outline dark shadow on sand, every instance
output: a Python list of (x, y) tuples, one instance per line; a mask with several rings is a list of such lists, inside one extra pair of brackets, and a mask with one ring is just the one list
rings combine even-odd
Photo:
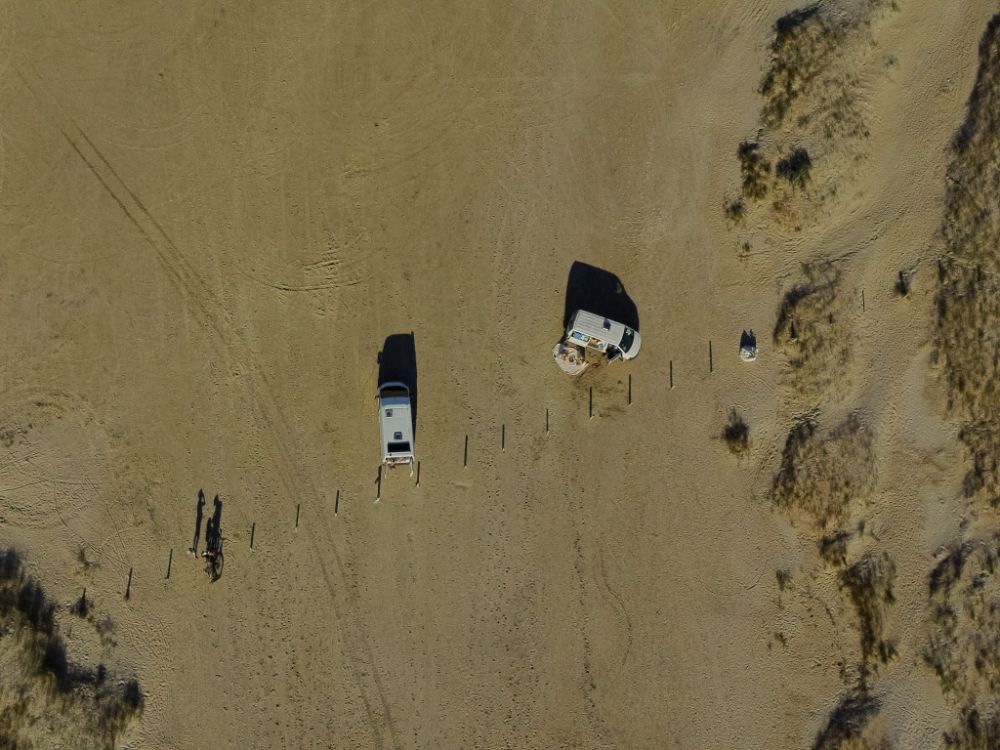
[(576, 260), (571, 267), (566, 287), (563, 332), (574, 312), (581, 309), (616, 321), (639, 331), (639, 317), (636, 305), (627, 293), (621, 281), (615, 274)]
[(397, 381), (405, 384), (410, 390), (413, 430), (415, 439), (417, 426), (418, 385), (414, 333), (405, 334), (394, 334), (387, 337), (378, 356), (379, 373), (378, 378), (378, 385), (389, 382)]
[(203, 511), (206, 501), (203, 490), (199, 489), (197, 498), (196, 513), (196, 526), (191, 549), (196, 555), (200, 539), (203, 516)]

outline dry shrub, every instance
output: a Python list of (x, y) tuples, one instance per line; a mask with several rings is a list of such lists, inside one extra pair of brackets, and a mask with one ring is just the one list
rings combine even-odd
[[(851, 3), (818, 2), (790, 12), (775, 22), (769, 62), (758, 91), (763, 100), (760, 116), (761, 129), (755, 140), (742, 143), (737, 153), (741, 166), (743, 199), (757, 201), (773, 194), (772, 208), (793, 225), (812, 214), (802, 200), (794, 201), (795, 193), (809, 182), (813, 160), (808, 151), (815, 150), (821, 155), (827, 176), (836, 176), (858, 160), (859, 142), (868, 136), (861, 96), (861, 73), (871, 68), (873, 43), (872, 22), (886, 3), (882, 0), (857, 0)], [(834, 185), (827, 185), (806, 197), (806, 202), (818, 203), (837, 190)]]
[[(1000, 163), (995, 156), (1000, 152), (1000, 14), (991, 19), (980, 42), (978, 74), (969, 99), (966, 118), (953, 143), (954, 158), (949, 167), (943, 227), (944, 253), (938, 265), (936, 344), (948, 386), (949, 406), (962, 418), (960, 437), (972, 457), (972, 467), (963, 482), (966, 495), (1000, 507), (1000, 294)], [(996, 575), (1000, 552), (999, 534), (986, 541), (958, 543), (937, 563), (929, 578), (929, 601), (933, 625), (924, 656), (958, 706), (957, 727), (945, 735), (946, 746), (963, 750), (1000, 747), (1000, 576)]]
[(745, 455), (749, 450), (749, 427), (734, 407), (730, 412), (729, 420), (722, 433), (722, 437), (731, 452), (739, 456)]
[(935, 625), (923, 656), (940, 679), (942, 690), (960, 697), (975, 694), (985, 689), (994, 694), (1000, 694), (1000, 578), (997, 574), (997, 564), (1000, 559), (1000, 534), (990, 541), (977, 543), (968, 542), (952, 547), (931, 572), (929, 586), (932, 620)]
[(803, 265), (804, 280), (786, 293), (781, 303), (773, 336), (775, 346), (788, 356), (793, 387), (805, 396), (816, 396), (834, 381), (838, 373), (849, 362), (851, 351), (851, 337), (846, 329), (839, 293), (841, 274), (831, 261), (817, 261)]
[(861, 680), (863, 685), (875, 673), (878, 664), (888, 663), (896, 654), (895, 646), (883, 638), (884, 612), (886, 606), (895, 602), (892, 590), (896, 572), (894, 563), (888, 553), (884, 552), (880, 555), (869, 552), (840, 573), (840, 584), (848, 593), (857, 615), (861, 642)]
[(954, 697), (960, 708), (960, 726), (948, 734), (948, 746), (958, 748), (999, 747), (995, 743), (1000, 736), (997, 730), (1000, 725), (1000, 570), (1000, 533), (992, 539), (975, 543), (968, 541), (950, 548), (929, 575), (929, 594), (932, 628), (923, 657), (937, 674), (943, 690)]
[(813, 750), (888, 750), (888, 742), (880, 738), (868, 736), (867, 729), (881, 708), (879, 700), (865, 689), (854, 689), (843, 696), (837, 706), (829, 717), (826, 724), (818, 734), (812, 746)]
[(895, 576), (895, 566), (888, 553), (868, 552), (849, 566), (846, 565), (846, 547), (851, 535), (840, 530), (823, 538), (821, 542), (821, 551), (826, 559), (840, 569), (838, 576), (841, 589), (846, 591), (858, 618), (861, 659), (854, 688), (843, 697), (817, 736), (813, 746), (817, 750), (888, 750), (890, 743), (871, 723), (880, 708), (879, 702), (870, 691), (871, 680), (876, 676), (880, 665), (888, 662), (896, 653), (895, 647), (883, 637), (885, 610), (894, 600), (892, 589)]
[(961, 712), (961, 724), (959, 730), (945, 732), (945, 746), (957, 750), (995, 750), (1000, 747), (1000, 708), (996, 704), (984, 719), (976, 708), (964, 708)]
[(853, 504), (867, 499), (875, 485), (875, 458), (872, 433), (856, 415), (851, 415), (846, 421), (825, 434), (821, 434), (813, 421), (805, 418), (792, 427), (785, 442), (781, 464), (772, 486), (772, 500), (779, 508), (803, 510), (810, 515), (818, 528), (824, 529), (833, 524), (841, 525), (848, 518)]
[(737, 155), (740, 162), (742, 185), (742, 194), (744, 198), (758, 200), (766, 196), (770, 185), (772, 166), (770, 162), (761, 154), (760, 143), (745, 141), (738, 146)]
[(724, 204), (724, 212), (727, 219), (735, 225), (744, 225), (746, 218), (746, 203), (741, 199), (727, 200)]
[(780, 568), (775, 571), (777, 584), (780, 591), (784, 591), (791, 583), (793, 577), (791, 571), (787, 568)]
[(880, 0), (863, 0), (850, 12), (839, 10), (831, 3), (817, 3), (788, 13), (776, 22), (769, 67), (759, 88), (764, 100), (760, 121), (768, 128), (777, 129), (794, 119), (799, 126), (812, 125), (827, 139), (840, 135), (861, 137), (867, 134), (858, 100), (859, 78), (853, 67), (856, 49), (870, 40), (870, 35), (865, 33), (878, 10), (886, 4)]
[(823, 560), (828, 564), (834, 567), (842, 567), (846, 565), (847, 553), (847, 547), (851, 537), (850, 533), (844, 530), (840, 529), (822, 537), (819, 543), (820, 554)]
[(951, 404), (964, 419), (960, 437), (970, 452), (974, 464), (965, 481), (966, 495), (982, 497), (1000, 507), (1000, 478), (997, 465), (1000, 454), (1000, 265), (1000, 164), (995, 155), (1000, 152), (1000, 14), (991, 20), (979, 49), (980, 63), (966, 119), (954, 142), (955, 157), (949, 168), (944, 225), (944, 256), (938, 265), (937, 318), (937, 349), (944, 366)]
[(71, 661), (54, 619), (56, 607), (46, 596), (42, 588), (25, 574), (19, 555), (9, 549), (0, 552), (0, 662), (0, 748), (27, 750), (34, 747), (101, 748), (113, 750), (128, 724), (143, 711), (143, 697), (137, 680), (114, 680), (103, 665), (91, 669)]
[(787, 181), (793, 187), (803, 188), (809, 180), (812, 163), (808, 152), (805, 148), (797, 147), (790, 152), (787, 157), (779, 161), (776, 167), (776, 174)]
[(844, 36), (845, 30), (841, 24), (830, 24), (827, 14), (821, 13), (819, 3), (795, 10), (778, 19), (774, 27), (775, 35), (770, 48), (771, 54), (770, 65), (760, 86), (760, 92), (765, 101), (760, 120), (768, 127), (774, 128), (782, 125), (793, 103), (801, 97), (810, 93), (819, 77), (829, 66), (829, 61)]

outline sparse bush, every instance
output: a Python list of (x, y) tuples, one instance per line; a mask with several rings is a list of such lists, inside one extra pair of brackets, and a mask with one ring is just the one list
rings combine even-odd
[(786, 293), (779, 308), (773, 338), (776, 347), (788, 355), (791, 368), (793, 385), (805, 395), (816, 395), (832, 382), (839, 368), (844, 367), (850, 358), (851, 348), (850, 338), (841, 319), (842, 305), (838, 295), (841, 275), (835, 266), (826, 260), (803, 265), (805, 280), (792, 288)]
[(978, 708), (966, 706), (961, 710), (961, 728), (955, 731), (945, 733), (945, 746), (950, 749), (959, 750), (995, 750), (1000, 747), (1000, 711), (995, 711), (985, 717), (981, 716)]
[(742, 225), (745, 221), (746, 205), (743, 199), (734, 199), (732, 200), (727, 200), (724, 205), (724, 211), (726, 216), (733, 224)]
[(106, 615), (104, 617), (94, 621), (93, 623), (102, 645), (106, 648), (112, 648), (116, 646), (117, 642), (114, 637), (115, 631), (115, 625), (110, 616)]
[(978, 74), (969, 101), (967, 117), (954, 141), (954, 161), (949, 165), (943, 231), (945, 246), (938, 268), (937, 315), (937, 348), (947, 379), (951, 404), (958, 409), (963, 421), (960, 437), (970, 451), (973, 465), (965, 480), (966, 495), (983, 498), (1000, 507), (1000, 462), (1000, 390), (996, 386), (1000, 373), (1000, 364), (994, 355), (1000, 345), (1000, 297), (995, 290), (1000, 274), (1000, 228), (992, 208), (1000, 201), (1000, 163), (996, 158), (1000, 144), (1000, 16), (993, 17), (980, 44)]
[(729, 421), (723, 431), (722, 437), (731, 452), (739, 456), (745, 455), (749, 450), (749, 427), (735, 409), (730, 409), (730, 414)]
[(856, 689), (844, 695), (828, 719), (826, 724), (818, 734), (812, 746), (813, 750), (859, 750), (870, 748), (874, 750), (879, 746), (865, 741), (863, 734), (872, 720), (878, 713), (881, 707), (879, 700), (865, 689)]
[(847, 551), (847, 546), (851, 536), (850, 533), (844, 530), (839, 530), (822, 537), (819, 543), (820, 555), (825, 562), (835, 567), (842, 567), (846, 565)]
[(895, 577), (895, 565), (887, 552), (880, 555), (868, 553), (840, 573), (840, 584), (848, 593), (858, 617), (861, 640), (863, 682), (874, 673), (877, 663), (886, 663), (895, 656), (896, 650), (893, 644), (882, 637), (885, 606), (895, 602), (892, 589)]
[(801, 147), (795, 149), (784, 159), (778, 162), (776, 170), (777, 175), (785, 179), (794, 187), (803, 188), (809, 180), (812, 163), (807, 150)]
[(776, 570), (776, 579), (779, 590), (784, 591), (791, 582), (792, 580), (792, 574), (790, 570), (786, 568), (781, 568)]
[[(107, 670), (102, 666), (93, 671), (71, 660), (54, 618), (55, 605), (49, 602), (42, 588), (25, 574), (19, 556), (11, 550), (0, 550), (0, 634), (0, 652), (3, 656), (4, 669), (0, 673), (0, 749), (30, 750), (34, 747), (77, 747), (114, 749), (129, 722), (142, 713), (144, 701), (136, 680), (114, 682), (107, 679)], [(89, 607), (85, 594), (73, 607), (76, 614)]]
[[(994, 210), (1000, 198), (1000, 95), (1000, 13), (991, 19), (979, 45), (979, 70), (969, 99), (967, 115), (953, 142), (953, 162), (949, 165), (943, 226), (944, 252), (938, 263), (936, 354), (947, 379), (950, 409), (954, 409), (962, 421), (959, 437), (968, 449), (972, 463), (964, 481), (965, 495), (1000, 507), (1000, 393), (1000, 362), (995, 354), (1000, 346), (1000, 299), (995, 290), (1000, 273), (1000, 228)], [(955, 544), (935, 566), (929, 577), (929, 608), (933, 625), (923, 655), (960, 711), (954, 728), (945, 735), (945, 745), (956, 750), (980, 750), (1000, 746), (1000, 597), (1000, 534), (990, 539)]]
[(1000, 724), (1000, 703), (995, 699), (1000, 693), (1000, 577), (1000, 533), (992, 539), (973, 543), (969, 541), (951, 547), (932, 570), (928, 582), (930, 614), (933, 626), (924, 651), (924, 659), (938, 677), (943, 691), (952, 696), (961, 708), (959, 725), (946, 735), (946, 746), (963, 750), (996, 747), (997, 729)]
[(760, 92), (766, 101), (761, 116), (762, 122), (768, 127), (775, 128), (780, 127), (796, 100), (811, 93), (817, 80), (829, 67), (829, 59), (843, 38), (844, 29), (832, 23), (817, 3), (788, 13), (776, 21), (774, 39), (771, 45), (771, 62), (760, 87)]
[[(802, 144), (819, 147), (830, 177), (858, 162), (860, 149), (856, 142), (869, 135), (861, 102), (863, 72), (884, 70), (884, 65), (872, 53), (872, 22), (886, 0), (857, 0), (849, 4), (816, 2), (778, 18), (770, 48), (770, 61), (758, 89), (763, 101), (759, 118), (762, 127), (754, 142), (743, 142), (737, 151), (741, 166), (744, 199), (758, 201), (773, 193), (772, 211), (798, 230), (803, 219), (815, 214), (795, 200), (795, 193), (811, 179), (812, 156)], [(809, 193), (809, 203), (815, 205), (836, 192), (836, 184), (826, 178), (823, 189)]]
[(827, 139), (837, 135), (858, 136), (866, 133), (858, 101), (860, 79), (851, 66), (853, 48), (864, 43), (867, 38), (861, 31), (868, 28), (877, 10), (886, 4), (881, 0), (869, 0), (857, 4), (853, 13), (832, 10), (829, 6), (816, 3), (790, 12), (776, 22), (774, 39), (771, 45), (771, 62), (759, 89), (765, 101), (760, 119), (767, 128), (777, 129), (783, 125), (793, 113), (801, 126), (814, 122)]
[(801, 420), (791, 428), (784, 446), (781, 464), (772, 486), (772, 499), (779, 508), (803, 510), (810, 515), (818, 528), (825, 528), (832, 523), (842, 524), (848, 517), (852, 503), (866, 500), (875, 484), (875, 458), (872, 432), (853, 414), (843, 423), (824, 435), (819, 434), (816, 424), (808, 419)]
[(758, 200), (766, 196), (768, 189), (772, 167), (771, 163), (763, 157), (760, 148), (760, 144), (756, 142), (744, 141), (738, 146), (737, 155), (740, 162), (742, 179), (742, 193), (744, 198)]

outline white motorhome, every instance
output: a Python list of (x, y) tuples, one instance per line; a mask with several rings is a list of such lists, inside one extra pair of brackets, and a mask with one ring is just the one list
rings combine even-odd
[(566, 332), (566, 343), (582, 347), (589, 347), (605, 353), (610, 361), (620, 358), (627, 360), (634, 358), (639, 352), (641, 345), (641, 338), (638, 331), (621, 323), (613, 321), (603, 316), (582, 310), (577, 310), (571, 317)]
[(413, 414), (409, 388), (403, 383), (394, 381), (381, 384), (378, 388), (377, 398), (379, 407), (379, 420), (382, 456), (382, 462), (391, 468), (401, 464), (413, 464), (414, 458)]

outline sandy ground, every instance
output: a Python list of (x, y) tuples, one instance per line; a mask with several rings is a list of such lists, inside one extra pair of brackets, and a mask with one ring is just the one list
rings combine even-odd
[[(721, 208), (740, 180), (735, 146), (755, 133), (772, 26), (792, 2), (371, 3), (6, 1), (0, 16), (0, 327), (3, 428), (19, 435), (0, 451), (0, 544), (19, 548), (35, 577), (65, 606), (84, 588), (117, 627), (111, 656), (79, 642), (77, 659), (108, 659), (142, 684), (146, 710), (121, 741), (128, 748), (808, 748), (844, 687), (839, 667), (855, 641), (849, 604), (820, 568), (811, 529), (772, 508), (767, 496), (791, 418), (813, 407), (788, 396), (784, 361), (770, 345), (779, 299), (814, 254), (850, 259), (842, 285), (854, 354), (822, 408), (826, 426), (859, 409), (875, 433), (878, 483), (868, 523), (896, 559), (896, 602), (886, 622), (900, 653), (880, 674), (881, 720), (900, 747), (935, 747), (952, 717), (922, 658), (927, 576), (934, 551), (959, 533), (963, 460), (929, 357), (934, 273), (929, 254), (941, 221), (948, 141), (961, 121), (991, 3), (901, 2), (878, 26), (878, 47), (895, 62), (861, 80), (870, 132), (865, 158), (801, 232), (750, 217), (748, 258)], [(640, 358), (567, 378), (552, 364), (569, 268), (577, 259), (615, 272), (638, 307), (644, 344)], [(376, 355), (387, 335), (414, 332), (418, 365), (420, 486), (399, 470), (384, 480), (377, 505)], [(198, 489), (223, 501), (224, 576), (214, 584), (189, 556)], [(733, 406), (751, 426), (750, 456), (737, 460), (718, 437)], [(762, 352), (753, 366), (738, 362), (739, 332), (755, 329)], [(916, 269), (911, 297), (895, 299), (891, 286), (900, 268)], [(789, 569), (795, 586), (779, 591), (776, 570)]]

